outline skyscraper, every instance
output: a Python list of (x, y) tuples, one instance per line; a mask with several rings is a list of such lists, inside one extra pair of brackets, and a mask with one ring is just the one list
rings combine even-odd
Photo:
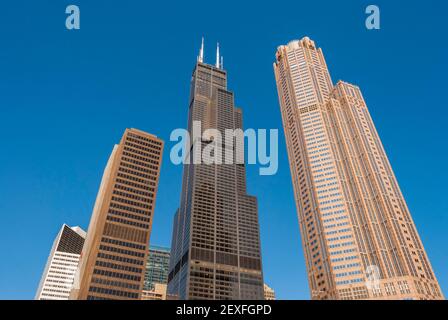
[(333, 85), (322, 51), (313, 41), (306, 37), (278, 47), (274, 67), (296, 203), (312, 299), (441, 299), (443, 296), (387, 157), (360, 90), (357, 86), (341, 81)]
[(93, 211), (80, 264), (79, 277), (79, 288), (73, 292), (72, 297), (80, 300), (113, 299), (140, 299), (143, 286), (148, 249), (162, 158), (163, 142), (155, 136), (136, 129), (126, 129), (120, 143), (114, 147), (104, 172), (99, 191)]
[(171, 249), (157, 246), (151, 246), (149, 250), (149, 254), (147, 259), (143, 290), (143, 299), (162, 299), (166, 296), (167, 284), (170, 256), (170, 250)]
[(44, 270), (35, 298), (37, 300), (68, 300), (74, 281), (75, 276), (84, 242), (86, 234), (80, 227), (70, 227), (64, 224), (60, 230), (54, 242)]
[[(219, 146), (212, 136), (207, 136), (207, 129), (217, 129), (224, 137), (226, 129), (242, 129), (242, 110), (234, 107), (234, 97), (232, 92), (227, 89), (227, 73), (222, 67), (218, 50), (215, 66), (203, 63), (203, 45), (192, 75), (189, 107), (188, 130), (192, 138), (188, 147), (189, 152), (186, 156), (190, 163), (184, 163), (183, 181), (180, 207), (174, 216), (170, 271), (168, 279), (168, 294), (177, 295), (182, 299), (263, 299), (263, 281), (258, 219), (257, 199), (246, 194), (245, 164), (237, 164), (235, 158), (240, 150), (236, 146), (235, 139), (227, 139)], [(221, 156), (230, 155), (233, 159), (232, 163), (194, 164), (194, 156), (201, 156), (207, 147), (213, 144), (223, 150)], [(194, 138), (194, 124), (200, 122), (200, 132), (203, 138)]]

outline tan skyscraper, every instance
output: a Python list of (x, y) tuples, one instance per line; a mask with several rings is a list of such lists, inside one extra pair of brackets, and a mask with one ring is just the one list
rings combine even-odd
[(297, 209), (312, 299), (443, 299), (441, 291), (385, 152), (359, 88), (344, 82), (339, 82), (334, 87), (322, 52), (308, 37), (278, 47), (274, 67)]
[(121, 141), (113, 150), (105, 169), (90, 223), (80, 263), (79, 276), (79, 283), (75, 283), (75, 289), (80, 288), (72, 293), (72, 298), (85, 300), (110, 299), (140, 299), (144, 280), (151, 228), (163, 151), (163, 141), (152, 135), (136, 129), (126, 129)]

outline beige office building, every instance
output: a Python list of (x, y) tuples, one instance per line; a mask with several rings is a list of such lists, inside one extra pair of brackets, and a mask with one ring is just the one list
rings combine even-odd
[(276, 300), (275, 293), (275, 291), (270, 287), (266, 284), (264, 284), (264, 299), (267, 300)]
[(154, 283), (152, 289), (150, 290), (143, 290), (142, 293), (141, 299), (144, 300), (167, 300), (167, 286), (166, 284), (158, 283)]
[(90, 223), (80, 263), (79, 278), (71, 297), (79, 300), (130, 299), (141, 299), (151, 228), (163, 151), (163, 141), (152, 135), (136, 129), (126, 129), (120, 143), (114, 147), (104, 173)]
[(357, 86), (344, 82), (333, 85), (322, 51), (313, 41), (306, 37), (278, 47), (274, 67), (297, 209), (312, 299), (442, 299), (443, 296), (408, 209), (360, 90)]

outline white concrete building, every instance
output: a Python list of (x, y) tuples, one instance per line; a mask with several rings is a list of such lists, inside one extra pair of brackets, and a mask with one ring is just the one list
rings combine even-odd
[(41, 279), (35, 298), (37, 300), (68, 300), (73, 284), (86, 234), (86, 232), (79, 227), (70, 227), (64, 224), (58, 234), (55, 240)]

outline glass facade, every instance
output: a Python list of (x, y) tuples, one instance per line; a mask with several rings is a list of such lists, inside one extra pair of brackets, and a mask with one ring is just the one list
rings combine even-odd
[(150, 248), (146, 265), (146, 270), (144, 283), (143, 290), (151, 291), (155, 289), (155, 283), (163, 284), (167, 284), (169, 266), (170, 256), (170, 249), (162, 247), (155, 246), (151, 246)]

